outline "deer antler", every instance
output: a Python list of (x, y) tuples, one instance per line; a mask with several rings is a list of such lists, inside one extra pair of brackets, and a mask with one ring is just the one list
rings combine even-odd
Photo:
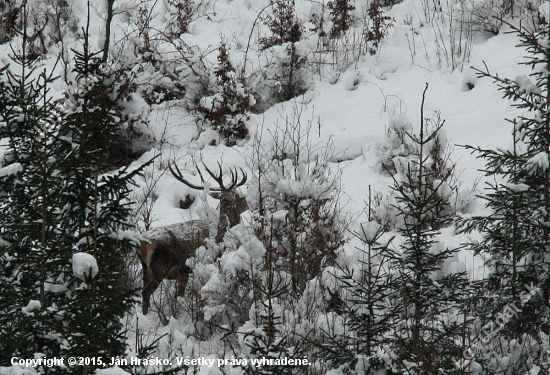
[[(244, 185), (247, 180), (247, 175), (241, 167), (239, 169), (242, 175), (240, 182), (238, 179), (239, 174), (235, 166), (230, 171), (231, 178), (229, 186), (225, 186), (223, 179), (223, 174), (222, 167), (220, 162), (217, 163), (219, 168), (219, 173), (217, 175), (208, 168), (203, 162), (203, 167), (213, 179), (217, 182), (220, 187), (218, 188), (210, 188), (209, 191), (219, 192), (230, 191), (237, 187)], [(175, 163), (173, 163), (174, 170), (169, 163), (169, 169), (174, 177), (179, 181), (192, 188), (198, 190), (204, 190), (205, 181), (201, 172), (199, 168), (196, 168), (201, 179), (203, 185), (199, 186), (191, 183), (185, 178)]]
[(219, 173), (217, 176), (203, 163), (204, 168), (209, 174), (218, 184), (221, 188), (213, 191), (229, 191), (237, 187), (243, 186), (247, 179), (247, 175), (242, 168), (239, 168), (242, 174), (242, 179), (238, 182), (238, 173), (236, 168), (234, 166), (230, 171), (231, 177), (231, 181), (229, 186), (224, 185), (222, 174), (223, 175), (221, 163), (218, 161)]
[(173, 176), (179, 181), (192, 188), (198, 190), (204, 190), (204, 184), (205, 182), (203, 177), (202, 174), (198, 168), (197, 169), (199, 173), (199, 175), (203, 184), (203, 186), (201, 186), (195, 185), (191, 183), (184, 178), (182, 173), (179, 169), (175, 163), (173, 163), (174, 170), (170, 164), (169, 163), (168, 167)]

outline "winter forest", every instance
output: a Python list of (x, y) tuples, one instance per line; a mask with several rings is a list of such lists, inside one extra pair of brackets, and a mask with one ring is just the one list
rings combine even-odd
[(100, 375), (155, 374), (222, 375), (550, 375), (550, 1), (536, 0), (0, 0), (0, 375), (71, 374)]

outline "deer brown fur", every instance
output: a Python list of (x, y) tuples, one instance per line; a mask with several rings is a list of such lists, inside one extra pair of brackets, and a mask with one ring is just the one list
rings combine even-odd
[[(194, 220), (178, 224), (157, 228), (145, 234), (148, 241), (143, 242), (137, 252), (143, 268), (143, 278), (142, 305), (143, 313), (147, 315), (150, 305), (150, 297), (164, 279), (177, 280), (177, 296), (183, 296), (191, 270), (186, 263), (189, 258), (193, 257), (197, 248), (204, 244), (204, 240), (209, 237), (209, 224), (204, 220)], [(239, 181), (237, 170), (233, 169), (230, 173), (232, 181), (227, 185), (223, 182), (221, 165), (219, 165), (219, 174), (215, 174), (204, 165), (205, 169), (219, 185), (220, 189), (210, 188), (211, 195), (220, 200), (220, 218), (216, 235), (216, 242), (221, 242), (227, 229), (238, 224), (240, 220), (240, 214), (247, 209), (246, 200), (236, 192), (236, 188), (243, 185), (247, 178), (246, 174), (241, 170), (242, 177)], [(169, 167), (174, 177), (186, 185), (199, 190), (204, 190), (204, 178), (198, 169), (203, 185), (195, 185), (188, 182), (183, 176), (180, 170), (174, 164), (174, 168)]]
[(195, 220), (174, 225), (154, 229), (146, 234), (149, 243), (143, 242), (137, 252), (142, 265), (143, 273), (142, 307), (144, 315), (148, 313), (150, 302), (150, 297), (164, 279), (177, 280), (177, 296), (183, 296), (191, 269), (186, 264), (187, 259), (194, 256), (195, 250), (204, 243), (204, 239), (209, 236), (209, 226), (204, 220)]

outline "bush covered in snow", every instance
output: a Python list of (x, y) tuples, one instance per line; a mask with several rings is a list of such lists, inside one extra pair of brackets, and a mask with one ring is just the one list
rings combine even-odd
[(233, 146), (240, 140), (245, 139), (248, 134), (246, 123), (249, 118), (249, 114), (250, 108), (255, 104), (255, 100), (248, 87), (245, 78), (239, 76), (229, 59), (228, 50), (223, 40), (219, 48), (218, 61), (218, 67), (214, 70), (215, 82), (215, 88), (217, 92), (210, 96), (203, 97), (197, 106), (196, 111), (203, 127), (209, 127), (219, 132), (223, 143), (229, 146)]

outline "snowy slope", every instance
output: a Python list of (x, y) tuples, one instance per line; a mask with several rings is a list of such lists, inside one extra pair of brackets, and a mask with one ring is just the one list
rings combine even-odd
[[(514, 77), (529, 70), (518, 65), (525, 51), (515, 47), (518, 41), (515, 35), (503, 33), (487, 39), (481, 38), (474, 42), (469, 60), (455, 70), (437, 64), (437, 49), (431, 44), (425, 46), (417, 40), (417, 49), (424, 49), (423, 56), (419, 53), (413, 61), (405, 34), (411, 32), (405, 24), (407, 15), (416, 14), (421, 7), (420, 1), (405, 1), (387, 12), (395, 18), (395, 26), (382, 44), (380, 53), (374, 56), (365, 55), (355, 64), (342, 73), (336, 83), (331, 77), (317, 76), (312, 80), (311, 87), (304, 95), (287, 102), (274, 105), (264, 113), (252, 116), (249, 124), (252, 138), (258, 129), (272, 130), (297, 108), (302, 112), (302, 121), (312, 120), (316, 123), (313, 138), (322, 145), (331, 138), (335, 147), (335, 168), (342, 168), (342, 186), (345, 193), (344, 208), (360, 222), (364, 220), (364, 204), (369, 184), (374, 191), (386, 191), (391, 179), (376, 172), (376, 148), (383, 141), (386, 127), (391, 116), (399, 114), (407, 116), (417, 131), (420, 120), (420, 105), (425, 83), (429, 85), (426, 97), (425, 112), (428, 117), (435, 111), (440, 111), (449, 140), (455, 145), (452, 156), (465, 189), (470, 189), (481, 176), (478, 170), (483, 168), (483, 162), (458, 145), (471, 145), (485, 148), (508, 147), (511, 141), (511, 127), (504, 118), (513, 118), (518, 112), (503, 100), (495, 85), (487, 79), (478, 79), (472, 68), (484, 69), (484, 63), (493, 72), (503, 76)], [(229, 149), (224, 146), (213, 147), (200, 140), (186, 144), (192, 134), (192, 119), (179, 109), (158, 108), (152, 118), (151, 133), (162, 134), (166, 117), (173, 126), (168, 137), (184, 147), (163, 148), (163, 161), (173, 158), (193, 172), (190, 155), (213, 165), (219, 160), (228, 165), (245, 165), (252, 151), (249, 143)], [(191, 34), (185, 36), (187, 44), (200, 46), (202, 50), (214, 49), (221, 35), (230, 36), (231, 55), (237, 66), (242, 60), (250, 32), (250, 25), (260, 8), (259, 4), (235, 1), (228, 3), (217, 3), (212, 21), (203, 16), (192, 24)], [(154, 205), (155, 217), (159, 220), (153, 225), (162, 225), (198, 217), (177, 209), (176, 199), (188, 193), (188, 189), (168, 175), (164, 175), (158, 188), (159, 198)], [(305, 1), (297, 5), (301, 19), (307, 19), (314, 5)], [(454, 246), (467, 240), (464, 236), (457, 238), (443, 238), (444, 242)], [(417, 31), (428, 39), (432, 36), (427, 25)], [(467, 253), (461, 253), (466, 263), (473, 264)], [(471, 91), (467, 87), (467, 82), (476, 85)], [(208, 55), (214, 62), (215, 52)]]
[[(386, 128), (391, 116), (403, 115), (409, 118), (416, 131), (419, 127), (422, 92), (428, 82), (425, 109), (426, 117), (440, 110), (450, 143), (455, 145), (451, 159), (456, 162), (463, 189), (472, 189), (475, 183), (482, 190), (483, 179), (478, 171), (485, 163), (458, 145), (471, 145), (485, 148), (508, 147), (511, 141), (511, 126), (504, 118), (511, 118), (520, 113), (503, 100), (495, 85), (487, 79), (478, 79), (472, 67), (484, 70), (484, 65), (501, 76), (512, 77), (528, 72), (528, 68), (518, 65), (526, 51), (516, 47), (518, 40), (516, 36), (502, 32), (492, 37), (480, 37), (473, 41), (470, 59), (454, 70), (440, 62), (431, 27), (422, 21), (420, 0), (407, 0), (389, 10), (388, 14), (395, 18), (395, 25), (376, 56), (365, 55), (335, 78), (335, 73), (329, 69), (312, 79), (310, 89), (303, 95), (288, 102), (277, 104), (260, 114), (252, 115), (249, 124), (252, 138), (260, 130), (269, 142), (267, 134), (293, 115), (296, 110), (302, 113), (301, 121), (312, 120), (315, 124), (311, 137), (315, 143), (324, 144), (331, 139), (335, 148), (333, 170), (342, 170), (342, 205), (345, 212), (355, 219), (350, 230), (357, 231), (360, 223), (367, 221), (365, 210), (368, 186), (374, 191), (389, 192), (390, 178), (377, 172), (376, 148), (384, 140)], [(163, 173), (157, 188), (158, 197), (153, 207), (154, 227), (201, 217), (201, 211), (195, 203), (190, 210), (182, 210), (177, 207), (178, 200), (189, 194), (196, 194), (166, 173), (166, 162), (175, 159), (180, 167), (194, 173), (193, 160), (200, 160), (213, 167), (219, 160), (225, 165), (236, 165), (245, 168), (252, 153), (251, 142), (230, 148), (223, 146), (208, 146), (210, 137), (206, 133), (197, 139), (189, 114), (183, 109), (168, 109), (159, 107), (153, 110), (150, 132), (158, 136), (164, 132), (166, 117), (173, 125), (168, 136), (173, 142), (161, 148), (162, 160), (155, 163), (155, 174)], [(263, 4), (239, 0), (216, 3), (214, 12), (193, 22), (190, 34), (184, 36), (186, 43), (210, 52), (207, 56), (211, 63), (215, 62), (215, 50), (221, 35), (225, 36), (231, 49), (231, 58), (238, 67), (243, 61), (249, 37), (254, 41), (257, 36), (251, 26)], [(485, 274), (482, 260), (474, 257), (468, 250), (459, 252), (459, 261), (464, 263), (472, 280), (480, 278)], [(447, 247), (458, 247), (471, 239), (465, 235), (455, 236), (453, 228), (442, 230), (440, 239)], [(417, 54), (411, 60), (411, 48), (406, 36), (411, 34), (410, 26), (405, 23), (412, 13), (418, 34), (424, 36), (424, 42), (416, 36)], [(298, 16), (306, 21), (315, 8), (311, 2), (301, 1), (297, 3)], [(354, 248), (361, 243), (351, 235), (344, 254), (353, 258)], [(253, 56), (248, 56), (248, 64), (252, 67), (259, 61)], [(213, 210), (217, 202), (208, 197), (208, 204)], [(467, 83), (474, 84), (473, 90), (468, 88)]]

